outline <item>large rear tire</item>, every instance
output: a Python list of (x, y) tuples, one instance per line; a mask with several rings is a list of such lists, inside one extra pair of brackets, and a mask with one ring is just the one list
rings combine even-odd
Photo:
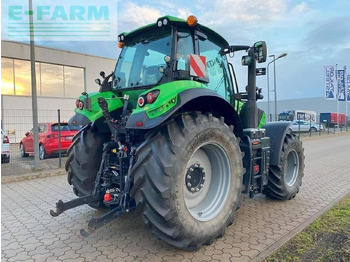
[(241, 191), (243, 170), (242, 159), (242, 154), (239, 147), (239, 142), (233, 133), (233, 129), (228, 127), (224, 122), (223, 118), (219, 120), (211, 115), (204, 115), (197, 112), (181, 114), (157, 131), (147, 135), (145, 142), (137, 149), (137, 161), (132, 170), (134, 185), (131, 191), (131, 195), (142, 208), (144, 221), (151, 227), (154, 234), (167, 243), (183, 249), (197, 249), (204, 244), (210, 244), (217, 238), (223, 235), (227, 226), (233, 223), (233, 216), (238, 204)]
[[(68, 183), (73, 185), (73, 192), (78, 196), (85, 196), (91, 193), (93, 189), (96, 176), (100, 166), (103, 150), (103, 143), (107, 142), (110, 137), (108, 136), (104, 136), (94, 129), (89, 125), (79, 132), (73, 139), (72, 144), (68, 150), (68, 157), (65, 168), (68, 173)], [(104, 206), (103, 205), (102, 201), (97, 201), (89, 206), (97, 208)]]
[(294, 198), (299, 191), (299, 189), (302, 183), (302, 179), (304, 175), (304, 158), (305, 160), (304, 151), (301, 141), (293, 134), (288, 134), (287, 132), (282, 149), (280, 162), (280, 166), (270, 166), (269, 173), (269, 178), (266, 193), (266, 195), (274, 199), (287, 200)]

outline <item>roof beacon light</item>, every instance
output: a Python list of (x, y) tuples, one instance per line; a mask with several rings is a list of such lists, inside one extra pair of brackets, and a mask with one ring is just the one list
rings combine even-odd
[(198, 21), (196, 17), (194, 15), (190, 15), (187, 19), (187, 24), (191, 27), (192, 27), (196, 26)]
[(163, 19), (163, 24), (165, 27), (168, 23), (168, 20), (167, 19)]
[(124, 42), (118, 42), (118, 46), (119, 48), (123, 48), (124, 46)]
[(163, 24), (161, 20), (159, 20), (157, 24), (159, 26), (157, 27), (162, 27)]

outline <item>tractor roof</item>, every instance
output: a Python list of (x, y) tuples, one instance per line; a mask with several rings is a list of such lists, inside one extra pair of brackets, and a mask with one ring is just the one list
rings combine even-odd
[[(128, 33), (124, 32), (120, 35), (124, 35), (124, 37), (128, 38), (132, 38), (145, 32), (154, 29), (159, 28), (157, 24), (158, 21), (161, 21), (166, 18), (169, 22), (169, 25), (181, 25), (190, 28), (192, 28), (188, 25), (186, 20), (167, 15), (168, 16), (164, 16), (157, 19), (157, 22), (149, 24), (134, 30)], [(216, 40), (222, 47), (226, 47), (229, 45), (227, 41), (219, 34), (211, 29), (198, 23), (196, 26), (201, 31), (209, 36), (210, 36)]]

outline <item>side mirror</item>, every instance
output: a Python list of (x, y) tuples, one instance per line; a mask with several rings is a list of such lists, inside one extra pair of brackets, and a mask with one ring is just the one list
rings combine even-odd
[(101, 83), (101, 80), (97, 78), (96, 80), (95, 78), (95, 83), (99, 85), (100, 87)]
[(25, 136), (27, 136), (31, 133), (27, 132), (26, 131)]
[(256, 42), (254, 45), (255, 58), (258, 63), (261, 63), (266, 62), (267, 54), (267, 49), (266, 42), (264, 41), (258, 41), (260, 42)]
[(105, 73), (106, 72), (102, 71), (101, 70), (100, 75), (102, 78), (105, 78)]

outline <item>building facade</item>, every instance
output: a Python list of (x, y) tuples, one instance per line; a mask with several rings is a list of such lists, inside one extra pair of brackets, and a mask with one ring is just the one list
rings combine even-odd
[[(114, 70), (116, 60), (89, 55), (54, 49), (45, 47), (35, 46), (37, 101), (39, 122), (52, 122), (57, 121), (57, 110), (60, 109), (63, 121), (67, 121), (74, 113), (75, 101), (82, 92), (98, 92), (99, 86), (93, 81), (99, 77), (99, 71), (104, 71), (108, 73)], [(25, 132), (30, 130), (32, 125), (31, 69), (30, 60), (30, 47), (28, 44), (6, 41), (1, 41), (1, 96), (2, 126), (4, 130), (10, 137), (10, 142), (17, 142), (23, 136)]]

